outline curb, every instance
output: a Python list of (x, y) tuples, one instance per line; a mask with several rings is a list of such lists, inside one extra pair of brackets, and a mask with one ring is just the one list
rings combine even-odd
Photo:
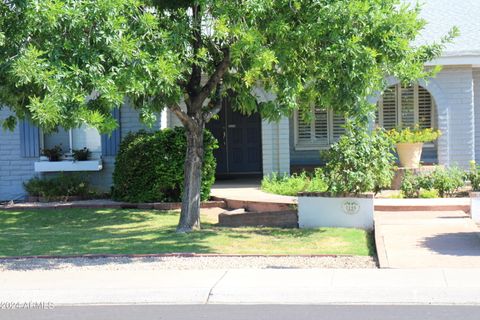
[(272, 255), (250, 254), (208, 254), (186, 253), (167, 253), (163, 254), (96, 254), (62, 255), (43, 255), (21, 256), (0, 257), (0, 262), (3, 260), (38, 259), (66, 259), (83, 258), (88, 259), (111, 258), (168, 258), (172, 257), (183, 258), (204, 258), (213, 257), (236, 258), (262, 257), (269, 258), (299, 257), (306, 258), (323, 258), (328, 257), (332, 258), (345, 257), (354, 257), (354, 255), (339, 255), (321, 254), (317, 255), (313, 254), (305, 255), (288, 255), (276, 254)]

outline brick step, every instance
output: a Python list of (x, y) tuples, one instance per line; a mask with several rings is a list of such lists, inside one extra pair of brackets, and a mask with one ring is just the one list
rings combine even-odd
[(224, 198), (212, 197), (212, 200), (217, 201), (224, 201), (227, 208), (232, 210), (239, 209), (244, 209), (249, 212), (268, 212), (283, 211), (287, 211), (295, 209), (294, 205), (286, 203), (282, 203), (262, 201), (239, 200)]
[(462, 211), (466, 213), (470, 212), (470, 205), (448, 205), (444, 204), (436, 205), (414, 204), (410, 205), (406, 204), (404, 205), (396, 204), (394, 205), (375, 205), (375, 211), (388, 211), (392, 212), (405, 211)]
[(250, 226), (254, 227), (261, 226), (265, 227), (298, 228), (298, 215), (296, 210), (273, 211), (257, 212), (249, 212), (244, 207), (224, 212), (218, 215), (219, 226), (228, 227), (243, 227)]

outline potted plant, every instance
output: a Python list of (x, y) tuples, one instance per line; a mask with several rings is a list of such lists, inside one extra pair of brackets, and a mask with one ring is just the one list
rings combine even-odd
[(61, 145), (55, 145), (53, 148), (49, 149), (42, 149), (42, 155), (47, 157), (49, 161), (58, 161), (62, 160), (60, 159), (62, 155), (62, 150)]
[(388, 134), (396, 145), (397, 152), (401, 167), (410, 168), (418, 168), (419, 166), (422, 152), (423, 144), (427, 142), (434, 142), (441, 134), (440, 130), (435, 130), (431, 128), (421, 129), (416, 125), (413, 129), (407, 128), (399, 130), (395, 129), (390, 130)]
[(84, 147), (83, 149), (73, 150), (72, 151), (73, 157), (75, 161), (87, 161), (89, 158), (91, 154), (90, 150), (88, 148)]
[(373, 132), (369, 131), (361, 125), (356, 125), (348, 123), (346, 127), (346, 133), (327, 151), (322, 154), (327, 162), (324, 172), (327, 185), (327, 192), (303, 192), (299, 194), (298, 205), (299, 227), (304, 228), (327, 227), (345, 227), (360, 228), (369, 230), (373, 229), (374, 199), (374, 193), (390, 186), (393, 176), (394, 157), (393, 153), (394, 145), (383, 129), (378, 129)]

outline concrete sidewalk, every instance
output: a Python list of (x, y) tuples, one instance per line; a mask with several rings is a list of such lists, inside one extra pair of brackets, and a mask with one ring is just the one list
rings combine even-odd
[(375, 238), (380, 267), (385, 268), (480, 268), (480, 230), (464, 211), (405, 211), (403, 212), (375, 212)]
[(43, 271), (5, 271), (0, 274), (0, 302), (49, 302), (58, 305), (87, 304), (475, 304), (480, 304), (480, 269), (423, 269), (419, 270), (397, 269), (233, 269), (229, 270), (104, 271), (100, 272), (94, 270), (70, 271), (61, 270)]

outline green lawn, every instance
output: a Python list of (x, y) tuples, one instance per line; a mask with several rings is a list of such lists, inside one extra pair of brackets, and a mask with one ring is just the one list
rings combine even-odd
[(351, 229), (325, 228), (312, 230), (265, 228), (226, 228), (216, 227), (211, 217), (202, 217), (203, 223), (202, 230), (187, 234), (175, 234), (175, 227), (178, 221), (178, 213), (148, 210), (100, 209), (66, 209), (64, 210), (0, 211), (0, 256), (95, 254), (134, 254), (190, 252), (201, 253), (245, 254), (347, 254), (364, 256), (373, 254), (373, 246), (372, 235), (361, 230)]

